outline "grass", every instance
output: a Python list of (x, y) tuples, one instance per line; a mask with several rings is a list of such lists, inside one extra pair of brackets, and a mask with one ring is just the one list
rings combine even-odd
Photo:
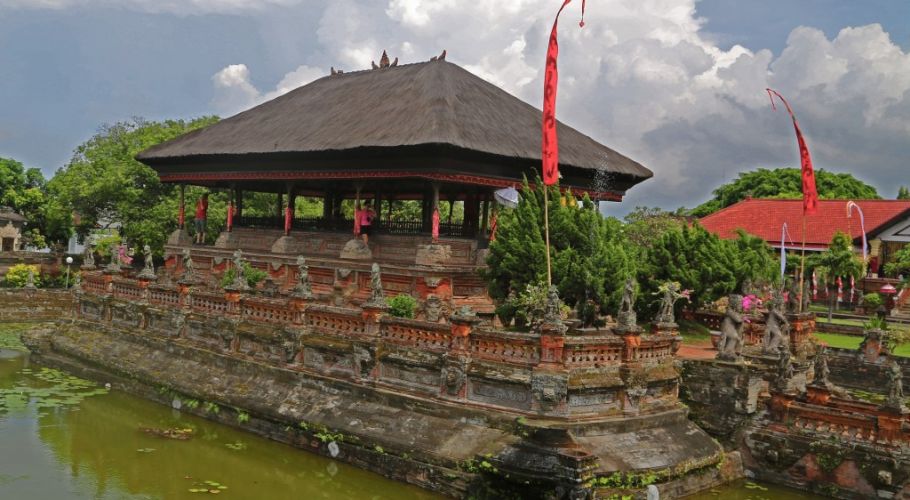
[[(857, 350), (863, 339), (863, 337), (820, 332), (817, 332), (813, 335), (820, 341), (831, 347), (848, 349)], [(897, 347), (894, 351), (895, 356), (910, 357), (910, 344), (904, 344)]]
[(711, 341), (710, 329), (699, 323), (680, 319), (677, 322), (679, 326), (679, 331), (684, 343), (692, 344), (693, 343), (700, 344)]

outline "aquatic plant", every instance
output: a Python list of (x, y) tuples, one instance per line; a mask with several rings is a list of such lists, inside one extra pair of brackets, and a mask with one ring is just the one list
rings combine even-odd
[(9, 388), (0, 388), (0, 412), (7, 411), (24, 410), (31, 402), (37, 409), (54, 408), (79, 405), (86, 397), (107, 394), (109, 391), (93, 382), (70, 375), (58, 370), (42, 367), (36, 372), (28, 368), (21, 369), (19, 373), (24, 376), (36, 379), (40, 382), (37, 387), (31, 387), (19, 384)]

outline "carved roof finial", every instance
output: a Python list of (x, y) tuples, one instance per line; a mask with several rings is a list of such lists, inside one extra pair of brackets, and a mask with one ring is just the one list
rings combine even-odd
[(390, 60), (385, 50), (383, 50), (379, 65), (380, 68), (386, 68), (390, 66)]
[(433, 61), (445, 61), (447, 53), (448, 52), (444, 49), (440, 55), (438, 56), (434, 56), (430, 59), (431, 63)]

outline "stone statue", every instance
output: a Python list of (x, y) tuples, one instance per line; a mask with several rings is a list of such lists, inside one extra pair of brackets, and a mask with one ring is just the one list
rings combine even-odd
[(373, 263), (371, 270), (371, 296), (367, 304), (376, 307), (386, 307), (386, 302), (381, 277), (381, 271), (378, 263)]
[(789, 329), (789, 324), (783, 310), (783, 299), (779, 293), (775, 293), (771, 298), (766, 315), (766, 325), (762, 350), (764, 354), (773, 354), (777, 352), (779, 346), (788, 344), (787, 338)]
[(820, 347), (817, 352), (814, 361), (814, 378), (811, 385), (821, 387), (830, 388), (831, 384), (829, 380), (830, 372), (827, 362), (827, 356), (824, 347)]
[(439, 322), (442, 316), (442, 301), (436, 294), (429, 294), (426, 299), (424, 309), (425, 319), (426, 321), (435, 323)]
[(190, 281), (195, 280), (195, 271), (193, 262), (191, 257), (191, 253), (189, 248), (185, 248), (183, 251), (182, 256), (183, 280)]
[(155, 273), (154, 263), (153, 259), (153, 255), (150, 246), (147, 244), (143, 246), (144, 266), (138, 277), (142, 279), (155, 280), (157, 277)]
[(754, 293), (754, 288), (752, 280), (750, 278), (746, 278), (743, 282), (741, 288), (742, 293), (744, 296), (753, 295)]
[(238, 249), (234, 251), (232, 258), (232, 268), (234, 271), (234, 279), (230, 286), (232, 288), (238, 290), (246, 290), (250, 288), (245, 277), (245, 270), (244, 263), (242, 259), (242, 251)]
[(87, 244), (85, 248), (84, 259), (82, 269), (91, 270), (96, 268), (95, 264), (94, 255), (94, 244)]
[(637, 329), (637, 317), (634, 308), (634, 302), (635, 280), (631, 277), (626, 280), (623, 292), (617, 320), (619, 329), (628, 331)]
[(299, 255), (296, 262), (298, 269), (298, 278), (297, 283), (293, 291), (293, 296), (306, 299), (311, 299), (313, 296), (311, 285), (309, 278), (308, 269), (305, 258), (301, 255)]
[(28, 270), (27, 281), (25, 287), (27, 289), (35, 289), (36, 287), (35, 283), (34, 266), (28, 266)]
[(681, 286), (679, 282), (668, 282), (661, 285), (657, 293), (661, 295), (660, 302), (659, 311), (655, 319), (655, 323), (670, 325), (675, 324), (674, 306), (677, 301), (683, 298), (687, 298), (686, 294), (681, 292)]
[(742, 338), (742, 330), (744, 322), (742, 301), (743, 303), (743, 299), (741, 295), (734, 294), (729, 296), (728, 303), (724, 318), (721, 325), (721, 338), (718, 345), (718, 352), (716, 359), (721, 360), (737, 362), (741, 360)]
[(72, 288), (77, 291), (81, 291), (82, 278), (80, 272), (79, 274), (78, 272), (74, 274), (74, 280)]
[[(811, 301), (811, 284), (810, 280), (805, 280), (803, 287), (803, 293), (801, 298), (802, 312), (805, 313), (809, 312), (809, 308)], [(862, 296), (862, 294), (859, 295)]]
[(112, 245), (110, 249), (109, 258), (109, 262), (103, 271), (107, 274), (117, 274), (121, 271), (119, 254), (118, 256), (119, 245)]
[(562, 318), (560, 309), (561, 301), (558, 294), (558, 290), (555, 285), (551, 285), (548, 289), (544, 320), (549, 323), (562, 323)]
[(800, 307), (799, 285), (797, 280), (792, 280), (788, 291), (787, 304), (787, 312), (791, 314), (795, 314), (799, 313)]
[(783, 392), (788, 390), (789, 382), (792, 378), (794, 373), (789, 347), (782, 345), (778, 345), (778, 358), (777, 373), (775, 381), (775, 385), (778, 390)]
[(903, 400), (904, 396), (903, 392), (902, 381), (903, 377), (902, 370), (896, 359), (892, 357), (890, 363), (888, 375), (888, 397), (885, 406), (896, 408), (903, 408)]

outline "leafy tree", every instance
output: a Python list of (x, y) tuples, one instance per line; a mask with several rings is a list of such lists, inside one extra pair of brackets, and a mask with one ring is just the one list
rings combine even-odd
[[(552, 278), (566, 304), (578, 308), (587, 324), (593, 323), (596, 313), (612, 310), (618, 305), (620, 290), (626, 277), (634, 274), (634, 261), (623, 243), (620, 220), (603, 218), (588, 198), (578, 200), (570, 194), (565, 194), (565, 203), (561, 203), (559, 189), (554, 187), (550, 192), (549, 216), (551, 239)], [(487, 261), (488, 267), (484, 272), (492, 298), (502, 301), (512, 292), (520, 295), (529, 285), (535, 286), (546, 281), (546, 265), (543, 208), (543, 187), (532, 189), (526, 183), (522, 191), (522, 200), (516, 209), (501, 211), (496, 241), (492, 243)]]
[[(741, 173), (737, 179), (714, 190), (714, 197), (691, 211), (692, 216), (703, 217), (740, 201), (750, 196), (756, 198), (802, 198), (802, 182), (800, 169), (794, 168), (763, 169)], [(875, 188), (858, 180), (850, 174), (836, 174), (817, 168), (815, 175), (819, 197), (823, 199), (880, 199)]]
[(46, 200), (46, 182), (39, 169), (33, 168), (25, 168), (22, 163), (12, 159), (0, 158), (0, 205), (8, 206), (28, 219), (28, 224), (22, 235), (27, 243), (40, 248), (46, 246), (46, 237), (50, 234), (54, 236), (63, 236), (49, 231), (43, 210)]
[(898, 191), (898, 193), (896, 199), (899, 200), (910, 200), (910, 189), (904, 186), (901, 186)]
[(892, 258), (892, 261), (885, 265), (885, 271), (888, 275), (895, 276), (899, 275), (910, 276), (910, 245), (906, 245), (895, 253)]
[[(102, 127), (99, 133), (78, 147), (73, 158), (68, 165), (58, 171), (48, 184), (49, 197), (45, 209), (49, 224), (58, 234), (72, 228), (85, 237), (93, 228), (120, 225), (120, 233), (136, 246), (148, 244), (160, 255), (167, 236), (176, 226), (177, 201), (176, 186), (160, 184), (156, 172), (134, 159), (135, 155), (147, 148), (217, 121), (218, 117), (202, 117), (190, 121), (168, 120), (161, 122), (150, 122), (138, 118)], [(210, 200), (210, 218), (224, 211), (222, 199)], [(188, 192), (188, 206), (201, 192), (198, 188)]]
[[(644, 290), (644, 297), (653, 298), (660, 284), (670, 281), (679, 282), (683, 289), (690, 289), (692, 303), (697, 306), (713, 301), (732, 292), (741, 280), (737, 276), (735, 271), (736, 259), (732, 245), (697, 224), (691, 227), (685, 226), (679, 231), (670, 231), (661, 236), (647, 253), (646, 265), (642, 269), (639, 280)], [(653, 300), (648, 300), (638, 305), (643, 311), (652, 311)]]
[(641, 248), (648, 248), (668, 231), (679, 230), (687, 223), (682, 214), (669, 212), (656, 207), (648, 207), (638, 206), (623, 219), (626, 223), (623, 230), (628, 241)]
[(837, 286), (837, 277), (843, 278), (852, 276), (856, 278), (861, 276), (863, 269), (863, 264), (854, 251), (851, 238), (845, 233), (838, 231), (834, 236), (827, 250), (819, 254), (813, 255), (809, 260), (809, 267), (820, 270), (825, 277), (826, 285), (828, 289), (828, 299), (829, 307), (828, 318), (830, 322), (832, 316)]

